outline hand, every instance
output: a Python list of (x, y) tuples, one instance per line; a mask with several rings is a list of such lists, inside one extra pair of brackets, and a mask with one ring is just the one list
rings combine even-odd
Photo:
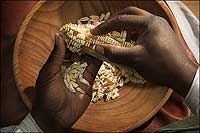
[(148, 12), (138, 8), (134, 7), (129, 7), (123, 10), (122, 10), (105, 22), (98, 26), (93, 30), (91, 32), (96, 35), (99, 34), (104, 34), (114, 30), (117, 31), (126, 30), (128, 34), (128, 39), (135, 39), (137, 46), (130, 48), (123, 48), (116, 46), (105, 44), (100, 45), (96, 48), (97, 52), (98, 52), (106, 57), (111, 61), (117, 63), (130, 66), (135, 68), (138, 73), (142, 75), (145, 79), (153, 82), (158, 84), (170, 87), (176, 91), (183, 96), (186, 96), (187, 92), (190, 87), (197, 68), (197, 67), (188, 57), (182, 45), (174, 32), (168, 23), (164, 18), (154, 15)]
[[(33, 117), (36, 121), (40, 128), (44, 131), (63, 131), (67, 128), (72, 126), (84, 112), (89, 104), (91, 100), (92, 91), (91, 86), (87, 86), (79, 82), (79, 87), (85, 90), (86, 94), (82, 94), (78, 92), (76, 93), (70, 92), (66, 87), (63, 80), (61, 72), (60, 67), (64, 60), (65, 52), (67, 57), (70, 54), (68, 50), (66, 53), (65, 45), (62, 38), (58, 35), (56, 35), (54, 48), (51, 54), (46, 63), (41, 70), (38, 77), (36, 84), (36, 96), (31, 113)], [(86, 62), (88, 62), (88, 66), (84, 74), (84, 78), (88, 80), (92, 85), (96, 75), (96, 74), (101, 64), (102, 63), (94, 59), (90, 59)]]

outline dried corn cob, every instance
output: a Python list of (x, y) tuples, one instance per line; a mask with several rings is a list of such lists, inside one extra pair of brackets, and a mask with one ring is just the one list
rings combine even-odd
[[(65, 25), (60, 29), (61, 33), (63, 36), (67, 46), (72, 52), (77, 52), (79, 53), (83, 51), (90, 55), (98, 58), (105, 61), (110, 62), (106, 58), (100, 55), (94, 51), (95, 47), (100, 44), (107, 44), (114, 45), (122, 47), (133, 47), (135, 46), (135, 42), (134, 41), (128, 42), (125, 41), (126, 32), (118, 33), (115, 31), (106, 35), (97, 36), (90, 33), (90, 30), (94, 28), (94, 26), (90, 24), (81, 25), (73, 24), (70, 23)], [(138, 75), (134, 69), (132, 70), (123, 66), (120, 68), (124, 69), (126, 75), (122, 75), (129, 79), (126, 80), (131, 81), (137, 83), (144, 83), (145, 81), (143, 77), (142, 78), (139, 74)], [(121, 40), (120, 40), (118, 36), (121, 36)]]
[(60, 29), (60, 31), (63, 36), (68, 48), (73, 52), (79, 52), (83, 46), (90, 48), (92, 50), (94, 50), (97, 45), (102, 44), (108, 44), (115, 45), (123, 47), (132, 47), (136, 44), (135, 43), (134, 41), (128, 42), (125, 41), (124, 34), (123, 34), (121, 39), (111, 34), (98, 36), (90, 34), (90, 30), (94, 28), (94, 26), (90, 24), (80, 25), (70, 23), (65, 25)]

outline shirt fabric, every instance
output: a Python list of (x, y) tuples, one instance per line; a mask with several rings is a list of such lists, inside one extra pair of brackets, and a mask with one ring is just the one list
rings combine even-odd
[(180, 29), (182, 35), (185, 41), (189, 48), (192, 52), (198, 63), (199, 63), (199, 25), (199, 21), (191, 11), (191, 10), (186, 7), (181, 1), (166, 1), (169, 7), (176, 19), (178, 25)]
[(0, 132), (1, 131), (2, 132), (42, 132), (42, 131), (33, 118), (29, 112), (28, 114), (25, 118), (20, 124), (16, 126), (12, 126), (1, 128)]
[[(166, 1), (166, 2), (170, 8), (173, 13), (175, 17), (182, 34), (184, 39), (186, 42), (188, 46), (194, 55), (199, 64), (199, 21), (194, 15), (182, 2), (178, 1)], [(188, 93), (185, 99), (185, 102), (194, 114), (199, 115), (199, 69), (198, 69), (194, 78), (191, 88)], [(1, 128), (0, 132), (43, 132), (32, 117), (30, 113), (25, 117), (25, 118), (20, 124), (20, 125)]]
[[(175, 17), (178, 25), (180, 29), (182, 35), (189, 48), (192, 52), (198, 63), (199, 63), (199, 30), (200, 24), (199, 26), (199, 21), (191, 11), (180, 1), (166, 1), (166, 2), (170, 8), (170, 9)], [(186, 97), (185, 100), (186, 105), (190, 108), (192, 112), (198, 115), (199, 115), (199, 67), (196, 73), (196, 74), (189, 92)]]
[(199, 105), (200, 107), (199, 98), (199, 67), (197, 71), (191, 87), (185, 99), (185, 102), (186, 104), (190, 109), (193, 113), (199, 116), (199, 108), (200, 110)]

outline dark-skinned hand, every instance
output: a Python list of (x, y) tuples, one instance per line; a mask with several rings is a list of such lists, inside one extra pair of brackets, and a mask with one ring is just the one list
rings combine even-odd
[(135, 68), (137, 72), (143, 76), (147, 80), (157, 84), (166, 86), (170, 87), (183, 96), (187, 96), (186, 95), (192, 83), (197, 67), (188, 57), (185, 50), (179, 40), (177, 36), (168, 23), (164, 18), (154, 15), (148, 12), (138, 8), (134, 7), (129, 7), (122, 10), (117, 13), (105, 22), (99, 25), (94, 29), (91, 32), (96, 35), (108, 33), (112, 31), (118, 31), (125, 30), (127, 31), (128, 39), (135, 39), (137, 46), (130, 48), (123, 48), (116, 46), (105, 44), (100, 45), (96, 49), (99, 53), (106, 57), (111, 61), (120, 64), (126, 65)]
[[(85, 111), (91, 100), (92, 90), (91, 86), (87, 86), (82, 83), (77, 81), (79, 85), (87, 94), (82, 94), (78, 92), (76, 93), (70, 92), (66, 87), (63, 80), (60, 68), (66, 56), (68, 61), (73, 59), (69, 59), (70, 52), (71, 51), (66, 51), (65, 45), (62, 38), (56, 33), (55, 39), (55, 43), (54, 48), (50, 56), (45, 64), (42, 68), (39, 74), (38, 78), (36, 82), (36, 95), (31, 113), (33, 117), (36, 121), (40, 128), (44, 131), (57, 131), (55, 132), (65, 131), (74, 124), (83, 113)], [(101, 64), (101, 62), (91, 57), (87, 56), (86, 58), (88, 65), (86, 70), (84, 73), (84, 78), (89, 81), (92, 86), (95, 77), (98, 70)], [(73, 57), (71, 55), (70, 57), (75, 58), (74, 54)]]

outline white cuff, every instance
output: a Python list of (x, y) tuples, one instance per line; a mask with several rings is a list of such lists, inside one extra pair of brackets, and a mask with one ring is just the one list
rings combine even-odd
[(16, 127), (15, 132), (42, 132), (42, 131), (39, 127), (35, 121), (32, 117), (30, 113), (25, 117), (25, 119), (20, 123), (21, 124)]
[(185, 99), (185, 102), (189, 108), (190, 108), (193, 113), (199, 115), (199, 108), (200, 110), (199, 105), (199, 68), (198, 68), (195, 75), (192, 85)]
[(13, 126), (5, 127), (1, 128), (0, 132), (1, 131), (2, 132), (10, 132), (8, 133), (15, 132), (42, 132), (42, 131), (39, 127), (35, 121), (32, 117), (30, 113), (28, 113), (28, 114), (25, 118), (20, 124), (21, 125)]

